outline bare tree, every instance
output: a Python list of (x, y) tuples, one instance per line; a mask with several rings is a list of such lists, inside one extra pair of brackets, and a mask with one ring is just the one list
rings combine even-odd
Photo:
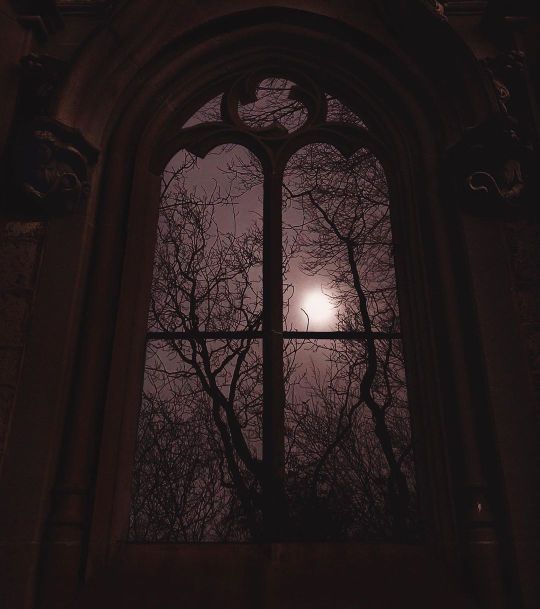
[[(149, 336), (133, 488), (131, 538), (140, 540), (183, 541), (262, 539), (264, 533), (262, 492), (265, 482), (262, 455), (263, 366), (260, 333), (262, 321), (262, 209), (256, 203), (264, 179), (257, 159), (250, 153), (241, 154), (228, 145), (213, 154), (221, 169), (205, 173), (202, 186), (193, 179), (201, 162), (187, 152), (177, 154), (164, 174), (149, 323)], [(414, 480), (409, 419), (401, 343), (386, 181), (381, 165), (370, 151), (363, 149), (346, 161), (332, 146), (315, 144), (302, 148), (289, 160), (283, 186), (284, 222), (283, 282), (285, 327), (300, 329), (291, 307), (292, 297), (302, 278), (316, 277), (325, 287), (336, 309), (335, 335), (325, 340), (294, 336), (286, 341), (283, 353), (286, 390), (286, 532), (293, 539), (403, 539), (415, 534)], [(245, 107), (243, 120), (263, 127), (277, 118), (269, 103), (286, 90), (286, 82), (273, 80), (261, 88), (262, 104)], [(299, 128), (305, 115), (296, 100), (279, 103), (278, 119), (292, 129)], [(330, 99), (331, 112), (345, 120), (360, 122), (347, 109)], [(216, 106), (211, 104), (200, 113), (203, 120), (213, 120)]]
[[(318, 450), (311, 450), (312, 458), (307, 461), (305, 444), (301, 446), (297, 460), (311, 499), (303, 500), (305, 506), (317, 506), (321, 500), (332, 503), (337, 495), (343, 497), (326, 521), (335, 521), (341, 530), (345, 524), (340, 505), (347, 504), (378, 505), (377, 516), (364, 523), (364, 535), (404, 537), (412, 526), (411, 488), (413, 479), (410, 431), (402, 353), (400, 348), (398, 307), (393, 260), (387, 185), (383, 169), (372, 152), (363, 149), (347, 161), (332, 147), (318, 144), (305, 147), (291, 159), (285, 181), (285, 207), (290, 209), (296, 222), (287, 229), (293, 235), (290, 240), (298, 249), (301, 268), (306, 275), (325, 277), (332, 298), (338, 309), (337, 329), (345, 332), (362, 331), (362, 339), (357, 341), (309, 341), (309, 349), (324, 352), (326, 365), (312, 370), (301, 418), (293, 398), (289, 403), (290, 419), (294, 422), (296, 443), (318, 443)], [(347, 480), (349, 474), (365, 478), (358, 484), (350, 485)], [(299, 436), (298, 429), (305, 429), (316, 425), (316, 433), (309, 429)], [(355, 495), (344, 501), (346, 493)], [(356, 514), (363, 513), (359, 505)]]

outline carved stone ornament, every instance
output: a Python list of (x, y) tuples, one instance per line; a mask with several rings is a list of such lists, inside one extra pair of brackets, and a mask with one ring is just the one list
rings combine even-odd
[(471, 129), (454, 151), (457, 164), (459, 178), (464, 186), (467, 203), (474, 205), (478, 211), (503, 203), (502, 208), (511, 209), (518, 201), (522, 201), (526, 191), (531, 189), (534, 173), (531, 169), (533, 158), (532, 146), (523, 135), (529, 131), (526, 127), (526, 110), (521, 101), (527, 97), (523, 94), (524, 84), (524, 55), (516, 50), (482, 61), (491, 79), (499, 105), (500, 114), (484, 125)]
[(515, 122), (507, 115), (500, 115), (490, 122), (470, 130), (459, 145), (455, 147), (452, 153), (454, 163), (453, 168), (457, 173), (458, 181), (462, 186), (465, 203), (470, 209), (478, 212), (492, 211), (496, 208), (503, 209), (511, 209), (524, 195), (531, 175), (532, 151), (530, 147), (523, 144), (516, 130)]
[(522, 84), (525, 70), (525, 62), (524, 53), (517, 51), (510, 51), (510, 52), (491, 58), (487, 58), (482, 61), (484, 65), (491, 77), (497, 94), (502, 111), (507, 114), (513, 114), (511, 100), (518, 95), (517, 89), (520, 89)]
[(444, 21), (448, 20), (445, 14), (445, 5), (437, 0), (422, 0), (425, 5), (433, 12), (435, 16)]
[(57, 121), (46, 118), (41, 118), (24, 127), (16, 140), (13, 152), (13, 177), (16, 203), (21, 202), (25, 212), (42, 215), (55, 215), (80, 210), (84, 204), (89, 192), (89, 167), (97, 161), (97, 150), (90, 145), (77, 130), (68, 127)]
[[(159, 176), (172, 154), (183, 148), (203, 159), (211, 150), (220, 145), (232, 143), (244, 146), (256, 155), (263, 166), (272, 166), (276, 172), (282, 171), (292, 153), (303, 146), (315, 142), (327, 143), (338, 149), (345, 158), (349, 158), (362, 146), (366, 146), (383, 158), (382, 144), (363, 127), (331, 121), (327, 121), (327, 101), (322, 91), (307, 75), (289, 70), (285, 73), (280, 65), (270, 65), (242, 76), (231, 83), (222, 98), (220, 121), (207, 122), (183, 129), (158, 150), (151, 160), (151, 170)], [(302, 127), (291, 132), (278, 121), (266, 126), (256, 127), (246, 124), (239, 113), (239, 107), (257, 101), (257, 87), (264, 79), (270, 77), (286, 78), (296, 83), (290, 92), (289, 97), (305, 106), (307, 116)]]
[(502, 202), (509, 202), (519, 198), (524, 191), (525, 185), (521, 162), (516, 159), (508, 159), (499, 164), (498, 168), (490, 172), (486, 171), (476, 171), (470, 174), (467, 178), (466, 183), (470, 190), (474, 192), (489, 194), (496, 200)]

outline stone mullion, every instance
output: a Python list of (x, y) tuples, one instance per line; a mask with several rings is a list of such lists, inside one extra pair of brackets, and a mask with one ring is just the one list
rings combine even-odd
[(284, 410), (285, 402), (283, 364), (283, 298), (282, 275), (282, 172), (273, 168), (265, 172), (264, 189), (263, 230), (263, 391), (264, 398), (263, 415), (263, 460), (265, 468), (265, 478), (263, 491), (264, 501), (265, 535), (269, 541), (277, 541), (282, 535), (285, 515), (284, 482)]

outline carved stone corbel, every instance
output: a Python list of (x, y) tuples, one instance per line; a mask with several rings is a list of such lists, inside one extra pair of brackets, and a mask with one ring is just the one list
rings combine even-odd
[(469, 151), (469, 158), (473, 171), (466, 177), (466, 183), (471, 193), (490, 197), (494, 202), (507, 203), (518, 199), (523, 193), (526, 185), (524, 170), (530, 151), (522, 143), (512, 124), (495, 125), (483, 131), (482, 141), (476, 141)]
[(522, 200), (530, 184), (531, 172), (532, 149), (522, 141), (517, 132), (515, 122), (508, 116), (502, 114), (485, 124), (469, 130), (461, 141), (452, 151), (452, 169), (457, 179), (463, 202), (468, 209), (479, 213), (499, 211), (515, 208), (516, 204)]
[(519, 198), (525, 187), (521, 164), (517, 159), (508, 159), (503, 164), (495, 176), (491, 173), (484, 171), (476, 171), (469, 175), (466, 182), (471, 191), (491, 194), (496, 200), (508, 202)]
[(12, 173), (14, 201), (20, 212), (42, 216), (56, 215), (79, 210), (83, 207), (89, 192), (89, 169), (97, 161), (98, 151), (86, 141), (80, 132), (50, 118), (39, 118), (22, 128), (14, 144), (12, 158)]
[(502, 112), (509, 115), (513, 115), (517, 114), (515, 107), (514, 109), (516, 99), (520, 94), (519, 89), (522, 88), (525, 69), (525, 58), (523, 53), (518, 51), (510, 51), (510, 52), (491, 58), (484, 59), (483, 63), (491, 78), (494, 85)]
[(531, 169), (533, 158), (533, 148), (524, 135), (530, 131), (527, 126), (524, 85), (524, 77), (525, 67), (523, 54), (517, 51), (511, 51), (505, 54), (483, 60), (483, 64), (491, 79), (499, 106), (499, 114), (490, 121), (467, 132), (462, 141), (454, 148), (453, 155), (459, 181), (463, 189), (464, 199), (469, 209), (479, 211), (493, 210), (497, 206), (501, 209), (511, 209), (524, 200), (526, 194), (531, 188), (535, 176)]

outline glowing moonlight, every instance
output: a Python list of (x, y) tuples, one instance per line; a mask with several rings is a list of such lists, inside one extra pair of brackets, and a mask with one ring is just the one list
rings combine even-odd
[(302, 308), (309, 318), (309, 323), (310, 327), (314, 325), (319, 326), (332, 321), (335, 315), (335, 307), (330, 297), (323, 292), (322, 289), (308, 291), (303, 299)]

